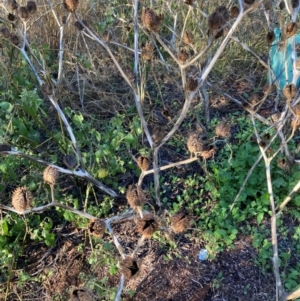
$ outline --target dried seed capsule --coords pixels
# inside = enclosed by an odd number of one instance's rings
[[[43,178],[46,183],[50,185],[55,185],[57,179],[59,175],[59,173],[57,169],[51,166],[47,166],[44,171],[43,174]]]
[[[183,38],[182,39],[184,43],[188,45],[192,45],[193,43],[194,38],[192,33],[187,31],[185,31],[183,35]]]
[[[195,90],[196,90],[197,86],[198,86],[198,82],[197,78],[192,77],[188,77],[187,79],[185,89],[186,87],[186,91],[191,92]]]
[[[193,6],[193,0],[184,0],[184,3],[190,6]]]
[[[19,37],[16,35],[11,35],[9,39],[12,44],[16,46],[19,46],[20,42]]]
[[[171,228],[174,233],[181,233],[187,230],[187,229],[190,225],[190,219],[186,211],[187,210],[181,209],[180,211],[175,214],[171,217]]]
[[[42,86],[42,90],[45,94],[51,96],[49,95],[53,95],[54,92],[53,87],[51,84],[46,82],[47,83],[43,83]]]
[[[229,13],[226,7],[227,6],[225,6],[221,5],[223,6],[218,6],[215,11],[218,15],[219,13],[220,18],[223,20],[223,24],[226,24],[224,23],[228,22],[229,18]]]
[[[151,132],[152,140],[153,138],[154,143],[158,144],[163,139],[165,135],[165,128],[162,126],[160,126],[156,125]]]
[[[275,40],[275,36],[274,31],[269,31],[267,34],[266,39],[268,44],[270,44]]]
[[[74,24],[77,29],[81,31],[82,30],[85,28],[81,23],[82,22],[85,26],[87,26],[87,22],[85,20],[81,20],[81,22],[78,21],[78,19]]]
[[[292,109],[294,113],[297,117],[300,117],[300,104],[299,103],[295,105],[292,107]]]
[[[75,12],[79,4],[79,0],[64,0],[64,8],[69,12]]]
[[[137,211],[140,212],[141,212],[142,208],[146,201],[146,197],[142,189],[136,184],[137,185],[129,185],[129,186],[126,193],[126,197],[129,204],[132,209]]]
[[[231,136],[231,127],[230,123],[226,122],[223,122],[219,123],[216,127],[216,136],[226,138],[230,138]]]
[[[18,11],[18,15],[22,21],[26,22],[29,18],[29,13],[27,7],[23,6],[19,7]]]
[[[8,28],[6,27],[4,27],[0,29],[0,32],[3,37],[7,39],[10,37],[10,32]]]
[[[19,211],[24,211],[32,205],[32,200],[33,198],[31,193],[25,186],[23,187],[19,187],[15,189],[12,195],[12,206]]]
[[[290,100],[295,97],[297,90],[296,91],[296,86],[293,84],[289,84],[285,86],[283,90],[283,94],[287,100]]]
[[[27,4],[27,9],[29,13],[30,14],[32,15],[36,13],[37,9],[37,5],[35,1],[28,1]]]
[[[142,16],[142,21],[145,27],[149,30],[154,32],[158,32],[160,28],[161,23],[164,18],[164,16],[163,14],[157,15],[155,11],[154,11],[150,8],[145,8],[147,9],[143,11]]]
[[[144,171],[148,170],[148,169],[150,165],[150,161],[148,157],[143,156],[139,156],[137,160],[137,163],[141,170]]]
[[[7,9],[10,11],[16,10],[18,7],[18,2],[17,4],[16,0],[7,0]]]
[[[280,10],[283,10],[285,7],[285,2],[283,1],[281,1],[279,5]]]
[[[200,152],[200,156],[204,159],[206,160],[214,156],[216,152],[216,150],[214,146],[212,145],[207,145],[209,146],[205,146],[203,151]]]
[[[283,31],[286,37],[288,37],[288,38],[293,36],[297,33],[298,27],[297,23],[289,22],[291,23],[289,23],[285,26]]]
[[[230,9],[230,16],[233,18],[235,18],[239,15],[240,11],[238,6],[232,6]]]
[[[93,293],[88,289],[83,287],[81,288],[75,288],[71,291],[70,296],[70,301],[94,301],[95,299]]]
[[[140,269],[138,261],[129,256],[126,257],[126,258],[122,260],[121,265],[121,271],[124,275],[126,279],[126,280],[133,279],[138,277],[140,272]]]
[[[145,216],[145,217],[138,221],[136,226],[138,233],[142,234],[146,239],[150,239],[155,232],[156,232],[158,228],[158,224],[156,220],[153,215],[149,214]]]
[[[141,54],[143,59],[149,61],[153,58],[153,55],[154,47],[151,42],[147,42],[145,46],[142,50]]]
[[[204,148],[204,143],[201,138],[201,134],[197,133],[190,133],[188,137],[187,143],[187,147],[190,153],[197,153],[203,150]]]
[[[9,21],[13,22],[14,21],[16,20],[16,16],[10,13],[9,13],[7,17]]]
[[[183,49],[181,50],[180,50],[178,54],[178,58],[181,64],[182,62],[182,64],[186,63],[187,59],[188,61],[189,56],[188,52],[184,49]]]
[[[91,235],[93,235],[95,237],[100,238],[98,237],[103,237],[104,234],[106,229],[106,225],[104,221],[100,219],[96,218],[91,220],[90,221],[88,225],[88,229]]]

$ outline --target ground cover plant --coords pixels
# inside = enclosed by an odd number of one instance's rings
[[[137,1],[91,1],[66,0],[20,1],[9,0],[1,2],[0,107],[0,300],[296,300],[300,300],[300,239],[298,143],[299,139],[298,47],[297,41],[299,1]],[[269,49],[277,49],[284,59],[275,69]]]

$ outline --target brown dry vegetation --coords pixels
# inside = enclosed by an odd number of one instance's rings
[[[235,21],[226,10],[237,4],[224,1],[80,1],[69,0],[66,6],[59,0],[37,0],[37,10],[26,23],[27,44],[22,48],[25,24],[18,16],[14,22],[8,20],[18,13],[9,9],[5,0],[1,7],[1,72],[1,90],[15,92],[1,93],[0,103],[9,102],[17,108],[2,123],[0,141],[0,162],[11,155],[15,176],[9,176],[9,170],[1,166],[0,183],[1,243],[3,259],[0,263],[0,300],[119,300],[116,293],[123,272],[126,277],[121,299],[136,301],[222,301],[270,301],[276,299],[276,286],[272,263],[269,201],[263,206],[263,218],[258,221],[256,212],[242,220],[234,219],[267,192],[265,185],[263,191],[252,190],[261,184],[261,174],[257,184],[240,203],[233,200],[240,187],[231,193],[233,183],[245,178],[261,149],[262,154],[271,137],[263,136],[270,126],[273,137],[278,129],[270,117],[277,112],[285,112],[283,135],[270,152],[274,153],[292,132],[292,158],[285,152],[276,171],[289,185],[276,200],[279,206],[297,179],[298,118],[279,90],[266,89],[269,45],[265,38],[269,30],[262,1],[256,1],[257,6],[244,5],[248,10],[227,45],[210,70],[210,63]],[[299,215],[288,213],[283,220],[278,236],[279,250],[288,257],[280,272],[289,281],[285,291],[293,291],[298,286],[299,274],[289,279],[289,271],[298,269],[299,253],[296,232],[300,224]],[[250,152],[241,161],[251,161],[240,174],[235,174],[227,181],[229,194],[218,195],[223,180],[215,175],[232,161],[239,162],[235,155],[244,143],[249,146],[244,153]],[[23,185],[30,187],[35,202],[22,207],[22,211],[31,206],[41,207],[38,212],[21,212],[10,200],[14,190]],[[25,89],[36,92],[42,103],[38,116],[29,113],[19,96]],[[13,119],[24,120],[38,132],[38,142],[17,132]],[[270,12],[270,28],[277,26],[278,18],[288,19],[287,13],[278,11],[278,2],[273,0]],[[50,181],[44,174],[42,166],[51,164],[61,173]],[[202,248],[210,248],[209,260],[200,261],[197,256]],[[252,115],[263,134],[256,135],[249,120]],[[223,223],[230,226],[223,237],[214,237]],[[182,224],[174,230],[174,214],[179,211]],[[135,263],[124,268],[124,259],[131,254]],[[182,66],[202,52],[202,56],[187,68]],[[240,211],[232,220],[230,211],[233,203]],[[138,24],[134,24],[134,4],[138,2]],[[137,188],[132,201],[127,190],[129,186]],[[91,229],[96,217],[99,221],[101,230]],[[138,28],[138,54],[133,40]],[[192,144],[198,148],[190,148],[188,137],[195,137]],[[258,170],[265,176],[264,166],[260,165]],[[11,147],[23,153],[10,153]],[[293,203],[293,210],[299,209],[299,203]],[[294,117],[294,132],[289,125]],[[289,101],[298,95],[295,90]],[[17,1],[20,7],[27,1]],[[128,211],[130,205],[136,212]],[[32,66],[25,59],[27,54]],[[173,31],[175,16],[177,24]],[[253,142],[248,138],[254,135]],[[159,172],[151,170],[161,168]]]

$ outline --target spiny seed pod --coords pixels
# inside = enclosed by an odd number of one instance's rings
[[[150,239],[155,232],[156,232],[158,228],[158,224],[156,220],[153,215],[149,214],[137,222],[136,228],[138,232],[138,233],[142,234],[143,237],[147,239]]]
[[[231,127],[230,123],[226,122],[223,122],[219,123],[216,127],[216,136],[226,138],[230,138],[231,136]]]
[[[192,33],[188,31],[184,31],[183,37],[182,39],[184,43],[188,45],[192,45],[193,43],[194,38]]]
[[[264,0],[263,3],[265,10],[271,10],[272,6],[272,0]]]
[[[289,174],[291,170],[291,165],[288,160],[284,159],[286,158],[282,158],[278,160],[278,167],[282,169],[284,172]]]
[[[64,8],[69,12],[75,12],[79,4],[79,0],[64,0]]]
[[[294,113],[297,117],[300,117],[300,104],[299,103],[295,105],[292,107],[292,109]]]
[[[7,17],[9,21],[14,22],[16,20],[16,16],[10,13],[9,13]]]
[[[4,27],[0,29],[0,33],[4,38],[8,39],[10,36],[10,32],[8,28],[6,27]]]
[[[226,7],[224,6],[218,6],[215,11],[218,15],[219,13],[220,18],[222,19],[224,24],[227,22],[228,22],[229,18],[229,13]]]
[[[81,22],[77,20],[74,24],[77,29],[81,31],[82,30],[85,28],[82,24],[82,23],[86,26],[87,26],[87,22],[85,20],[81,20]]]
[[[59,173],[57,169],[51,166],[47,166],[44,171],[43,174],[43,178],[45,182],[51,186],[55,185],[57,179],[59,175]]]
[[[18,2],[17,4],[16,0],[7,0],[7,9],[10,11],[16,10],[18,7]]]
[[[282,11],[285,7],[285,2],[283,1],[282,0],[279,4],[280,11],[281,9]]]
[[[12,150],[10,146],[5,144],[0,144],[0,152],[7,151],[11,151]]]
[[[25,186],[23,187],[19,187],[15,189],[12,195],[12,205],[16,210],[20,211],[24,211],[32,205],[32,200],[33,198],[31,193]]]
[[[274,31],[269,31],[267,34],[266,39],[268,44],[272,44],[272,43],[275,39],[275,35]]]
[[[18,36],[16,35],[11,35],[9,39],[12,44],[16,46],[18,46],[20,44],[20,40]]]
[[[148,157],[143,156],[139,156],[137,160],[137,163],[141,170],[144,171],[148,170],[148,169],[150,165],[150,161]]]
[[[51,96],[49,95],[53,95],[54,92],[53,87],[51,84],[46,82],[47,83],[43,83],[42,86],[42,90],[45,94]]]
[[[209,29],[213,31],[220,28],[224,23],[223,24],[223,20],[217,12],[214,12],[209,16],[208,21],[208,25]]]
[[[87,26],[87,22],[85,20],[81,20],[81,22],[80,22],[77,20],[74,24],[77,29],[79,30],[83,30],[84,28],[84,26],[80,23],[82,23],[86,26]]]
[[[198,86],[198,82],[197,78],[192,77],[188,77],[186,83],[185,87],[186,91],[191,92],[195,90],[196,90],[197,86]]]
[[[157,15],[155,11],[154,12],[151,8],[147,8],[143,11],[142,16],[142,21],[145,27],[149,30],[154,32],[158,32],[160,30],[160,26],[163,19],[164,19],[164,15],[160,14],[161,15]]]
[[[184,49],[181,49],[178,54],[178,61],[179,59],[180,63],[185,64],[189,57],[189,56],[188,52]]]
[[[149,42],[147,42],[145,46],[142,50],[141,54],[143,59],[149,61],[153,58],[153,53],[154,49],[153,45]]]
[[[83,287],[81,288],[75,288],[71,291],[70,296],[70,301],[94,301],[94,297],[92,292],[88,289]]]
[[[63,157],[63,161],[64,163],[68,168],[72,170],[76,168],[77,164],[77,160],[74,156],[70,155],[66,155]]]
[[[296,91],[296,86],[293,84],[289,84],[285,86],[283,90],[283,94],[286,99],[289,100],[293,99],[295,97],[297,90]]]
[[[26,22],[29,18],[30,17],[29,14],[27,7],[23,6],[22,6],[20,7],[19,7],[18,11],[18,15],[22,21]]]
[[[279,121],[281,117],[281,113],[279,112],[275,112],[277,113],[273,113],[271,116],[271,120],[275,123]]]
[[[190,133],[188,137],[187,143],[187,147],[190,153],[195,153],[195,154],[200,152],[204,150],[205,143],[204,142],[202,139],[201,134],[197,133]]]
[[[298,7],[299,5],[299,0],[292,0],[291,3],[293,9],[294,7],[294,9]]]
[[[214,40],[221,38],[224,34],[224,30],[223,29],[219,29],[215,34],[214,38],[216,39]]]
[[[187,229],[190,225],[190,219],[186,211],[187,210],[181,209],[180,211],[175,214],[171,217],[171,226],[170,224],[171,230],[175,233],[181,233],[187,230]]]
[[[129,186],[126,192],[126,197],[129,204],[132,209],[138,211],[140,214],[142,210],[142,207],[146,201],[146,197],[142,189],[136,184],[137,185],[129,185]]]
[[[288,37],[288,38],[293,36],[297,33],[298,27],[297,23],[289,22],[291,23],[289,23],[285,26],[283,31],[286,37]]]
[[[152,131],[151,136],[155,144],[159,144],[162,139],[164,138],[165,134],[165,128],[162,126],[154,126],[153,130]]]
[[[36,13],[37,9],[37,5],[35,1],[28,1],[27,4],[27,9],[29,13],[30,14],[32,15]]]
[[[184,0],[184,3],[190,6],[193,6],[193,0]]]
[[[256,1],[254,0],[244,0],[245,3],[249,5],[251,5]]]
[[[96,218],[89,221],[88,228],[90,234],[98,238],[103,237],[104,234],[106,229],[106,225],[104,221],[100,219]]]
[[[140,272],[140,269],[138,261],[129,256],[128,256],[124,258],[121,263],[121,273],[124,274],[126,280],[133,279],[138,277]]]
[[[235,18],[239,15],[240,11],[238,6],[232,6],[230,9],[230,16],[233,18]]]
[[[215,155],[216,151],[215,147],[212,145],[207,145],[209,146],[205,146],[203,151],[200,152],[200,156],[204,159],[206,160],[209,159]]]

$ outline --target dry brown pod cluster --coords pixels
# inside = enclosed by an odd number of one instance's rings
[[[94,301],[95,299],[93,293],[88,289],[83,287],[81,288],[75,288],[71,291],[70,296],[70,301]]]
[[[216,8],[216,9],[208,18],[208,22],[209,30],[213,32],[217,31],[227,23],[229,19],[229,13],[226,7],[224,6],[220,6]]]
[[[293,36],[297,33],[298,27],[297,23],[289,22],[291,23],[289,23],[284,27],[283,32],[285,36],[289,38]]]
[[[275,39],[275,34],[273,30],[271,32],[270,30],[267,34],[266,39],[268,44],[272,44],[272,43]]]
[[[140,265],[138,261],[129,256],[128,256],[124,258],[121,263],[121,273],[124,274],[126,280],[133,279],[138,277],[140,273]]]
[[[144,171],[148,170],[150,165],[150,161],[148,157],[143,156],[139,156],[137,160],[137,163],[139,167],[142,171]]]
[[[37,5],[35,1],[30,1],[32,0],[28,1],[27,2],[27,9],[29,13],[30,14],[32,15],[36,13],[37,9]]]
[[[64,3],[64,8],[69,12],[75,12],[77,9],[79,4],[79,0],[64,0],[63,5]]]
[[[142,219],[138,220],[136,227],[138,233],[142,234],[143,237],[147,239],[150,239],[155,232],[157,231],[158,227],[158,223],[153,215],[149,214],[145,216]]]
[[[47,166],[44,171],[43,174],[43,178],[46,183],[53,186],[53,184],[54,186],[59,175],[59,173],[57,169],[51,166]]]
[[[88,224],[88,229],[90,234],[95,237],[99,238],[103,237],[104,234],[106,230],[106,225],[104,221],[100,219],[96,218],[97,219],[91,219]]]
[[[129,204],[132,209],[140,213],[141,215],[143,205],[144,205],[146,201],[146,197],[142,189],[136,184],[137,185],[129,185],[129,186],[126,192],[126,197]]]
[[[26,6],[22,6],[18,8],[18,15],[22,21],[26,22],[29,18],[30,16],[28,10]]]
[[[77,29],[81,31],[82,30],[85,28],[83,25],[87,26],[87,21],[85,20],[78,21],[77,19],[74,24]]]
[[[191,92],[195,91],[198,86],[198,82],[197,78],[192,77],[188,77],[186,81],[186,83],[185,88],[187,92]]]
[[[22,212],[32,206],[32,201],[33,197],[30,191],[25,186],[23,187],[19,187],[14,190],[12,196],[12,206],[17,210]]]
[[[154,47],[151,42],[147,42],[145,46],[142,48],[141,55],[143,59],[147,61],[151,61],[152,57],[153,59]]]
[[[239,7],[237,6],[232,6],[230,9],[230,16],[233,18],[235,18],[239,15],[240,11]]]
[[[189,57],[189,56],[188,52],[184,49],[181,49],[178,54],[178,59],[180,63],[185,64]]]
[[[295,85],[293,84],[289,84],[285,86],[283,90],[283,94],[286,99],[290,101],[292,99],[295,97],[297,90]]]
[[[171,218],[171,224],[170,226],[172,231],[177,234],[177,233],[181,233],[187,230],[190,225],[191,220],[186,210],[182,209],[180,211],[174,214]]]
[[[189,45],[193,45],[194,41],[194,37],[192,33],[188,31],[184,31],[183,37],[182,39],[185,44]]]
[[[190,153],[194,153],[195,154],[200,152],[204,150],[204,146],[205,144],[203,140],[202,139],[201,134],[200,134],[196,132],[188,134],[187,147]]]
[[[162,14],[158,15],[155,11],[150,8],[147,8],[143,11],[142,16],[142,21],[144,26],[149,30],[155,32],[159,32],[162,20],[164,19],[164,15]]]
[[[223,121],[225,122],[220,122],[216,127],[216,136],[219,137],[226,138],[230,138],[231,136],[231,127],[230,123]]]
[[[3,27],[0,29],[0,33],[4,38],[8,39],[10,36],[10,32],[8,28],[7,27]]]

